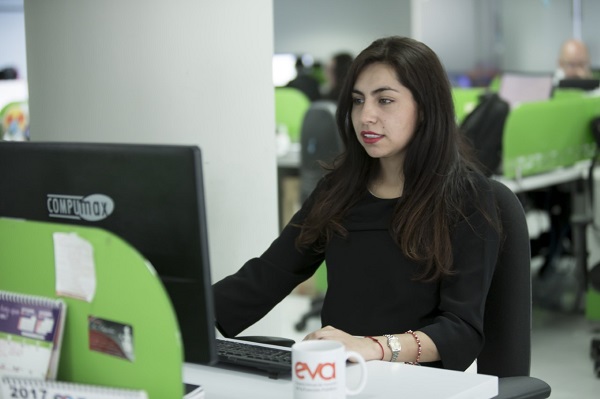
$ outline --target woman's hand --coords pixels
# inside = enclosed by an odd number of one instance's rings
[[[375,342],[368,338],[353,336],[343,331],[330,326],[326,326],[307,335],[303,340],[333,340],[341,342],[345,346],[346,350],[357,352],[362,355],[365,360],[382,360],[382,348]],[[352,358],[350,361],[354,361]]]

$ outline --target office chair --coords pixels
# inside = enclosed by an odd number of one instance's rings
[[[532,304],[530,262],[530,243],[527,225],[523,208],[518,198],[508,187],[498,181],[490,180],[497,202],[503,229],[503,240],[492,281],[486,302],[484,324],[485,344],[477,360],[478,373],[499,376],[499,399],[513,398],[518,399],[546,398],[550,396],[551,390],[550,386],[542,380],[530,376],[531,348],[531,314]]]
[[[337,106],[333,101],[325,100],[320,100],[312,103],[306,112],[303,119],[300,133],[301,153],[301,159],[299,172],[300,180],[300,201],[304,202],[316,186],[318,182],[323,176],[325,172],[320,163],[322,161],[328,163],[332,161],[342,150],[343,145],[338,132],[335,116]]]
[[[301,158],[299,174],[300,180],[300,198],[301,202],[305,201],[323,176],[325,172],[320,163],[322,161],[329,163],[342,151],[343,145],[337,129],[335,117],[337,106],[335,102],[328,100],[319,100],[311,104],[304,117],[301,129],[300,139],[301,145]],[[324,262],[317,271],[315,276],[318,294],[311,302],[310,308],[295,325],[297,332],[305,329],[307,322],[310,318],[319,318],[326,288],[326,266]]]
[[[530,375],[531,351],[531,314],[532,304],[530,262],[530,243],[528,229],[523,208],[519,200],[511,190],[502,183],[489,179],[498,204],[504,237],[486,303],[484,323],[485,344],[477,360],[477,373],[499,376],[499,394],[496,399],[531,399],[546,398],[550,396],[551,388],[547,383]]]

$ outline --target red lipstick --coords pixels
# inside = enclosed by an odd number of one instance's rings
[[[371,131],[361,131],[361,135],[362,139],[365,144],[374,144],[381,140],[384,136]]]

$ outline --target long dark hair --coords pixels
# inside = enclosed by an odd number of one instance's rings
[[[352,90],[359,75],[370,64],[381,63],[391,66],[396,72],[398,81],[410,90],[417,105],[420,118],[411,142],[407,147],[403,170],[404,176],[403,196],[398,200],[390,226],[390,232],[406,256],[424,266],[418,278],[429,281],[452,273],[453,261],[450,228],[464,212],[463,196],[477,195],[472,180],[472,172],[476,167],[466,156],[467,152],[456,124],[450,85],[444,69],[436,54],[427,46],[413,39],[394,36],[377,40],[359,54],[353,62],[341,91],[336,117],[340,135],[345,147],[343,152],[334,162],[321,184],[323,188],[314,199],[314,203],[301,226],[301,231],[296,243],[299,248],[311,246],[323,252],[334,233],[344,237],[347,233],[342,224],[343,218],[348,209],[367,193],[368,183],[379,173],[379,160],[370,157],[358,141],[351,121],[352,101]]]

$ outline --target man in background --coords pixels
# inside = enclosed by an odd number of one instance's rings
[[[319,82],[311,73],[310,67],[304,64],[303,57],[299,56],[296,62],[296,66],[297,76],[286,85],[290,87],[298,89],[304,93],[312,102],[321,99],[320,86]]]
[[[577,78],[581,79],[588,78],[592,78],[592,74],[590,66],[590,60],[587,46],[582,41],[575,39],[569,39],[563,43],[560,49],[558,61],[558,68],[554,76],[554,82],[556,86],[560,80]]]
[[[574,264],[575,258],[571,218],[573,204],[570,192],[559,185],[528,192],[527,197],[533,207],[539,209],[549,216],[550,230],[531,241],[532,258],[536,264],[541,261],[541,266],[533,281],[533,299],[536,304],[553,309],[568,311],[580,305],[576,303],[577,282],[571,274],[565,272],[565,265]],[[557,62],[557,67],[553,80],[554,86],[558,87],[561,80],[566,79],[593,79],[588,48],[582,41],[575,39],[569,39],[561,44]]]

